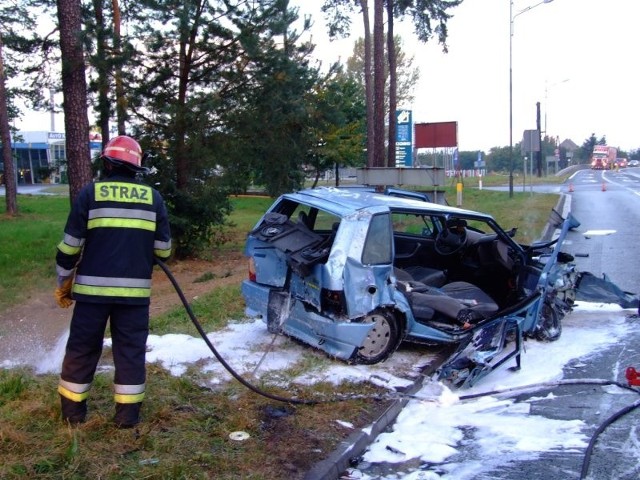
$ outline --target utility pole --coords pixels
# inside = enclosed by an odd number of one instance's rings
[[[536,112],[537,126],[538,138],[540,147],[536,154],[536,159],[537,175],[539,178],[542,177],[542,150],[541,127],[541,115],[540,102],[536,102]]]

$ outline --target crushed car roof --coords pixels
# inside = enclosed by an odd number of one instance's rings
[[[420,200],[366,191],[345,189],[333,187],[321,187],[313,189],[307,189],[292,193],[284,194],[283,197],[305,204],[311,204],[340,216],[369,207],[384,206],[392,209],[417,210],[423,211],[427,209],[432,212],[445,214],[454,213],[485,219],[493,219],[491,215],[451,206],[425,202]]]

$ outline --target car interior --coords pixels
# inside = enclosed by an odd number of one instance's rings
[[[463,218],[420,214],[413,212],[394,212],[392,216],[395,255],[393,272],[398,289],[406,296],[417,321],[444,328],[466,328],[516,302],[517,268],[517,261],[508,244],[495,233],[487,234]],[[273,212],[267,215],[263,224],[254,233],[285,253],[293,270],[302,275],[308,275],[313,265],[326,262],[339,224],[339,217],[324,217],[324,212],[297,204],[287,215]]]

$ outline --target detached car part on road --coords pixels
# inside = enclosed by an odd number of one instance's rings
[[[519,368],[523,338],[530,337],[550,342],[561,335],[561,319],[572,308],[578,276],[571,256],[559,251],[568,230],[580,225],[570,214],[566,220],[555,212],[551,213],[560,234],[553,241],[527,246],[514,242],[515,229],[506,233],[490,215],[404,197],[396,190],[394,196],[353,189],[319,188],[283,195],[278,198],[248,235],[245,253],[249,258],[249,278],[242,283],[247,315],[264,319],[270,332],[289,335],[345,361],[372,365],[388,358],[403,341],[433,345],[446,344],[457,346],[454,354],[439,368],[438,377],[454,386],[468,386],[513,357]]]

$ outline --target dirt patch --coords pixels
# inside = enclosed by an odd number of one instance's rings
[[[234,285],[239,285],[247,275],[247,259],[239,252],[229,252],[211,260],[188,260],[171,262],[167,265],[180,286],[186,298],[190,301],[221,286]],[[156,268],[153,275],[152,294],[150,311],[152,317],[165,312],[181,304],[179,297],[170,281],[160,268]]]

